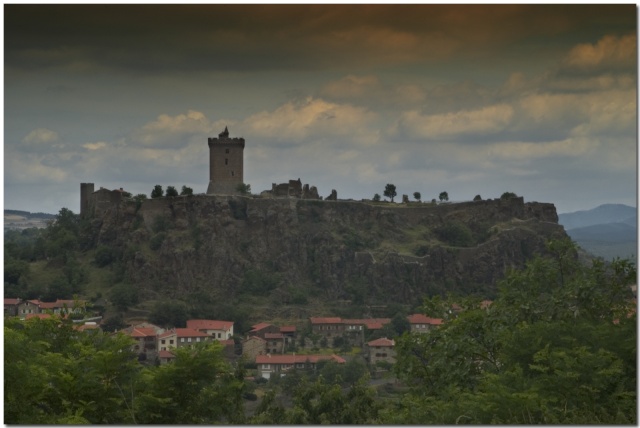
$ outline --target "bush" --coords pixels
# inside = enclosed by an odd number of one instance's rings
[[[149,244],[150,248],[155,251],[159,249],[160,249],[161,246],[166,237],[166,233],[164,232],[160,232],[155,235],[150,239]]]
[[[450,222],[439,228],[435,232],[440,240],[450,245],[460,247],[468,247],[474,245],[474,241],[471,230],[465,225],[459,222]]]
[[[95,253],[94,260],[98,267],[104,267],[109,265],[115,261],[117,257],[117,252],[114,248],[106,246],[99,246]]]

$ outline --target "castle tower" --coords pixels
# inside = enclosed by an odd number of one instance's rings
[[[210,175],[207,194],[234,194],[238,193],[236,189],[239,184],[243,183],[243,152],[245,144],[244,138],[229,138],[229,132],[226,126],[224,131],[220,133],[218,138],[208,138],[208,144],[210,151],[210,167],[209,171]]]
[[[94,191],[94,183],[81,183],[80,186],[81,187],[80,192],[80,214],[83,218],[89,214],[90,200]]]

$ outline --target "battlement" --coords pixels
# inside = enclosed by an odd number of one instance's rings
[[[210,148],[214,145],[219,146],[223,145],[227,145],[238,146],[244,148],[245,146],[245,138],[233,138],[223,137],[221,138],[208,138],[208,144]]]

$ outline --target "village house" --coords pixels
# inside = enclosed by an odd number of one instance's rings
[[[266,348],[267,341],[261,337],[257,336],[250,336],[242,342],[242,354],[248,362],[254,360],[259,355],[263,355],[267,353]]]
[[[59,299],[54,302],[42,302],[38,300],[31,300],[21,301],[18,305],[17,314],[21,319],[25,319],[28,314],[38,314],[47,312],[51,312],[55,314],[60,314],[64,313],[66,314],[75,313],[77,314],[85,312],[86,301],[80,300],[61,300]]]
[[[369,361],[372,366],[374,366],[379,362],[384,362],[392,364],[395,363],[396,353],[394,348],[395,346],[395,341],[391,339],[386,338],[381,338],[368,342],[367,344],[369,352]]]
[[[27,300],[21,301],[18,305],[18,315],[21,319],[25,319],[27,315],[32,314],[39,314],[40,312],[39,300]]]
[[[4,316],[7,317],[13,317],[18,315],[18,308],[19,304],[22,300],[18,298],[4,298]]]
[[[175,348],[187,346],[192,346],[198,343],[213,340],[213,336],[209,335],[208,333],[190,328],[174,328],[163,333],[158,336],[158,351],[166,351]]]
[[[193,319],[191,320],[187,320],[187,328],[197,330],[205,333],[218,340],[224,340],[232,338],[234,334],[234,329],[233,331],[234,323],[231,321],[210,320],[202,319]]]
[[[284,376],[290,370],[313,370],[319,361],[331,360],[343,365],[346,361],[342,358],[336,355],[274,355],[268,354],[266,355],[258,355],[255,360],[257,367],[258,375],[268,380],[272,376]]]
[[[163,333],[165,330],[152,324],[144,323],[121,330],[120,333],[128,335],[135,340],[135,344],[132,347],[132,351],[138,354],[145,354],[147,358],[153,358],[157,352],[158,346],[158,335]]]
[[[429,331],[433,328],[438,326],[442,324],[444,320],[437,318],[431,318],[426,316],[422,314],[413,314],[408,316],[407,316],[410,326],[410,332],[415,333],[425,333]]]
[[[158,359],[160,364],[163,365],[174,360],[175,359],[175,355],[171,352],[166,350],[162,350],[158,352]]]
[[[330,338],[343,335],[344,329],[344,325],[340,317],[311,317],[309,318],[311,325],[312,333],[323,336],[323,337]]]
[[[267,353],[280,354],[284,353],[284,337],[282,333],[266,333],[264,338],[266,342]]]
[[[285,343],[287,345],[295,342],[296,336],[296,326],[281,326],[280,329],[280,333],[282,333],[284,337]]]

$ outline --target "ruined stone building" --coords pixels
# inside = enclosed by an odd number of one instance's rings
[[[244,183],[243,178],[243,158],[245,143],[244,138],[229,138],[229,132],[226,126],[224,131],[220,133],[218,138],[209,138],[208,142],[210,158],[209,176],[209,183],[206,194],[236,194],[238,185]]]
[[[103,214],[111,207],[119,204],[127,193],[122,188],[111,190],[102,187],[98,190],[94,191],[95,187],[94,183],[80,183],[80,215],[84,217]]]

